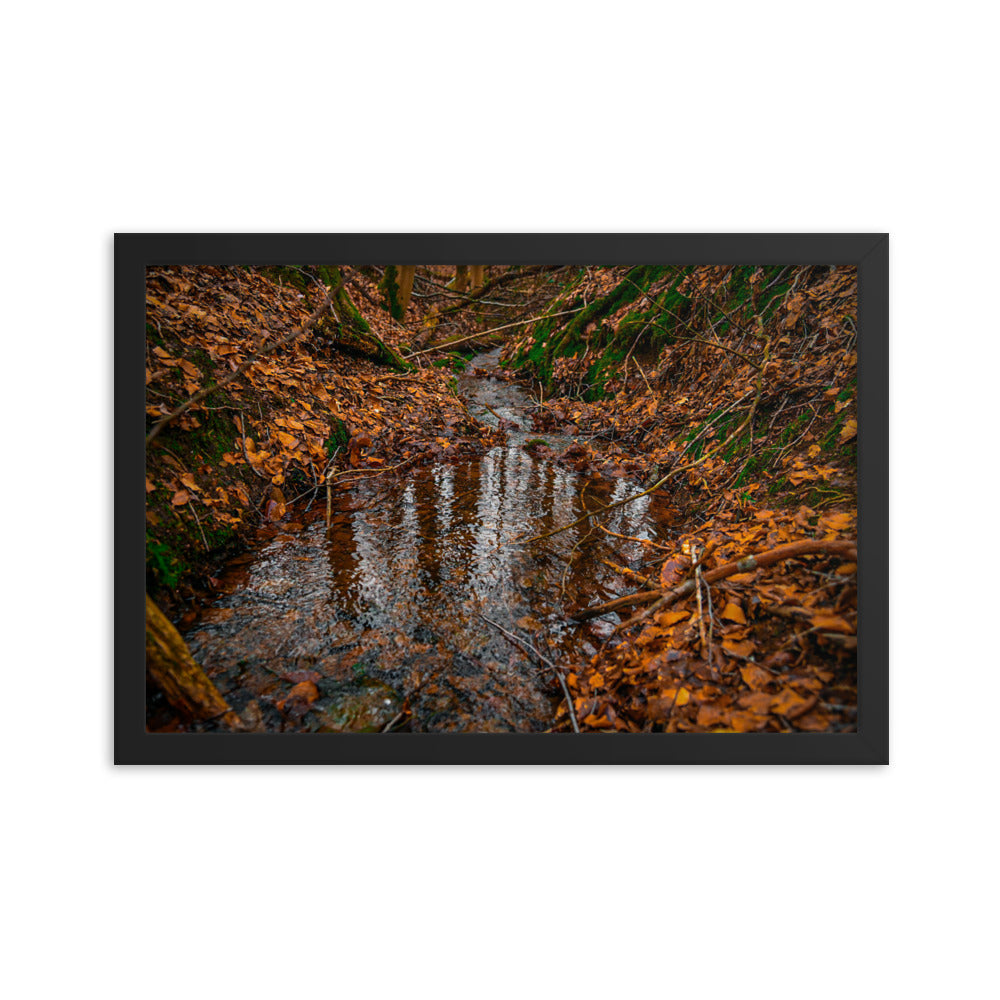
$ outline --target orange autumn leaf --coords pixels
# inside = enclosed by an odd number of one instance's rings
[[[776,714],[785,716],[790,719],[794,719],[808,711],[817,703],[818,697],[814,695],[807,697],[803,697],[789,687],[785,687],[771,700],[770,711]]]
[[[749,639],[740,640],[729,638],[724,638],[722,643],[723,649],[727,652],[739,657],[748,657],[753,654],[756,645]]]
[[[682,582],[690,568],[690,560],[684,557],[669,560],[661,567],[660,578],[660,586],[664,589],[670,589]]]
[[[658,640],[669,637],[672,633],[672,629],[668,629],[652,626],[644,629],[637,640],[637,645],[642,646],[646,646]]]
[[[821,732],[827,730],[830,725],[830,718],[825,713],[817,711],[811,711],[792,720],[795,727],[800,730],[808,732]]]
[[[839,616],[827,614],[818,614],[811,617],[810,621],[813,627],[825,631],[834,631],[850,635],[854,634],[855,630],[845,619]]]
[[[174,506],[182,506],[188,503],[190,499],[190,494],[185,490],[179,490],[174,493],[170,503]]]
[[[193,476],[189,473],[185,473],[180,478],[181,483],[190,490],[195,491],[200,491],[200,487],[196,483]]]
[[[690,617],[690,612],[684,611],[671,610],[657,613],[654,617],[655,622],[664,629]]]
[[[721,619],[732,621],[741,624],[746,624],[746,617],[741,607],[734,602],[730,601],[726,605],[721,614]]]
[[[755,665],[749,665],[740,668],[740,673],[745,683],[754,691],[762,690],[772,679],[771,675],[767,670]]]
[[[743,695],[738,698],[737,703],[740,707],[759,715],[769,713],[771,702],[773,696],[764,691],[754,691]]]
[[[767,724],[768,719],[767,715],[763,715],[748,711],[731,711],[728,717],[728,724],[736,733],[751,732],[757,731]]]
[[[293,686],[289,692],[289,697],[301,698],[310,703],[316,701],[319,697],[319,692],[316,684],[311,681],[303,681]]]
[[[851,527],[852,522],[852,518],[850,514],[843,512],[839,512],[826,515],[820,518],[819,524],[823,527],[836,531],[842,531]]]
[[[722,707],[712,704],[703,704],[699,708],[696,720],[696,724],[702,728],[710,728],[714,726],[725,724],[728,716],[728,711]]]

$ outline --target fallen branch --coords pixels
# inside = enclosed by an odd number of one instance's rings
[[[562,669],[532,646],[490,619],[480,615],[479,617],[496,628],[525,652],[535,657],[553,670],[556,674],[563,691],[574,732],[580,733],[573,703]]]
[[[439,317],[457,311],[474,303],[499,286],[521,278],[529,277],[535,274],[559,271],[567,265],[532,265],[520,271],[508,271],[487,282],[473,292],[464,295],[464,301],[443,310],[439,313]]]
[[[623,540],[635,542],[645,546],[650,546],[657,549],[670,552],[674,551],[669,547],[656,542],[650,539],[646,539],[635,536],[630,536],[615,532],[603,525],[599,525],[600,529],[609,535]]]
[[[765,567],[789,558],[811,554],[834,554],[857,561],[857,544],[855,540],[820,541],[808,540],[787,544],[765,552],[747,556],[725,564],[702,574],[702,578],[708,585],[735,574]],[[654,602],[651,607],[621,624],[618,628],[624,628],[645,618],[662,608],[693,592],[695,588],[695,579],[690,579],[666,592],[660,589],[636,592],[584,610],[570,617],[573,622],[581,622],[629,607]]]
[[[820,541],[807,540],[788,544],[765,552],[744,557],[702,574],[702,578],[708,585],[733,575],[765,567],[789,558],[813,554],[834,554],[853,561],[857,560],[857,540]],[[617,631],[634,625],[692,592],[696,585],[696,579],[690,579],[664,593],[649,607],[619,625]]]
[[[482,338],[509,328],[521,326],[551,317],[572,314],[582,311],[582,308],[529,318],[476,333],[470,336],[443,343],[437,344],[419,351],[407,354],[407,358],[411,359],[435,351],[447,349],[455,345]]]
[[[628,567],[618,564],[611,560],[602,558],[600,562],[618,574],[633,579],[641,585],[646,586],[650,585],[651,579],[649,576],[644,576],[640,573]]]
[[[171,706],[188,721],[206,721],[219,718],[227,729],[238,731],[243,728],[240,720],[202,669],[194,660],[186,644],[175,628],[147,594],[146,599],[146,670],[149,677],[162,692]]]

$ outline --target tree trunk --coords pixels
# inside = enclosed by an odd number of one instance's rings
[[[415,265],[387,265],[384,276],[378,286],[383,293],[385,301],[385,307],[392,317],[399,321],[403,321],[412,293],[415,270]]]
[[[411,298],[415,273],[415,265],[398,265],[398,302],[401,315],[397,318],[401,320],[405,318],[405,314]]]
[[[471,289],[474,291],[480,288],[484,283],[484,277],[485,265],[470,265]]]
[[[449,283],[447,287],[463,293],[468,289],[469,279],[469,265],[456,265],[456,277]]]
[[[336,290],[332,295],[332,313],[338,330],[333,333],[335,340],[337,332],[346,335],[341,338],[344,343],[349,342],[351,336],[366,343],[377,352],[377,356],[382,363],[401,371],[409,371],[412,367],[399,356],[395,350],[374,333],[349,296],[343,282],[338,268],[331,266],[328,270],[329,278]],[[331,317],[326,317],[328,324]]]
[[[218,718],[230,729],[241,729],[240,721],[202,669],[193,659],[185,643],[177,631],[147,594],[146,599],[146,668],[148,678],[162,691],[170,705],[188,721],[201,721]]]

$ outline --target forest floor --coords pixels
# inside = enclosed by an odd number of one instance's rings
[[[856,727],[856,349],[850,326],[856,311],[856,281],[849,269],[804,268],[782,285],[780,303],[749,337],[722,330],[652,349],[638,333],[629,352],[603,349],[594,332],[626,329],[636,305],[613,308],[583,330],[585,344],[573,355],[537,362],[555,333],[537,322],[482,339],[465,338],[530,316],[572,314],[609,298],[636,269],[573,268],[573,284],[546,272],[513,284],[506,301],[482,300],[468,307],[445,289],[446,269],[428,272],[402,323],[388,317],[373,273],[343,268],[351,296],[375,335],[411,362],[409,371],[391,370],[364,344],[318,328],[268,355],[163,428],[147,449],[147,590],[183,628],[213,600],[224,561],[274,535],[275,525],[292,532],[298,513],[326,502],[327,482],[337,491],[374,476],[389,484],[417,466],[468,461],[503,441],[506,429],[476,420],[456,391],[461,358],[427,346],[455,340],[465,353],[486,342],[504,341],[509,379],[521,380],[540,399],[528,418],[540,439],[526,444],[536,461],[558,464],[587,479],[627,482],[631,497],[648,490],[670,506],[679,528],[668,543],[644,534],[616,534],[617,560],[602,560],[620,579],[620,596],[564,607],[565,618],[603,640],[558,663],[569,698],[556,691],[555,731],[654,732],[850,731]],[[147,425],[302,326],[320,299],[322,289],[308,276],[242,267],[151,267],[147,281]],[[680,287],[689,300],[726,303],[727,269],[695,268]],[[314,679],[303,675],[274,690],[272,701],[299,713],[311,704]],[[580,520],[607,537],[605,504],[595,504]],[[651,305],[675,291],[654,276],[641,291]],[[555,452],[544,439],[556,432],[575,442]],[[525,640],[536,653],[546,638],[536,634]],[[758,268],[758,303],[769,275]]]

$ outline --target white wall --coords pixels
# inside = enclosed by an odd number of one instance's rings
[[[3,349],[5,579],[4,679],[6,964],[11,996],[171,997],[321,995],[517,996],[636,995],[980,996],[994,977],[986,962],[996,886],[992,729],[997,718],[994,588],[984,568],[995,551],[996,282],[995,27],[985,5],[822,4],[554,4],[211,5],[178,0],[170,4],[23,5],[7,17]],[[115,769],[110,765],[111,243],[112,231],[886,231],[892,232],[892,762],[887,769]]]

